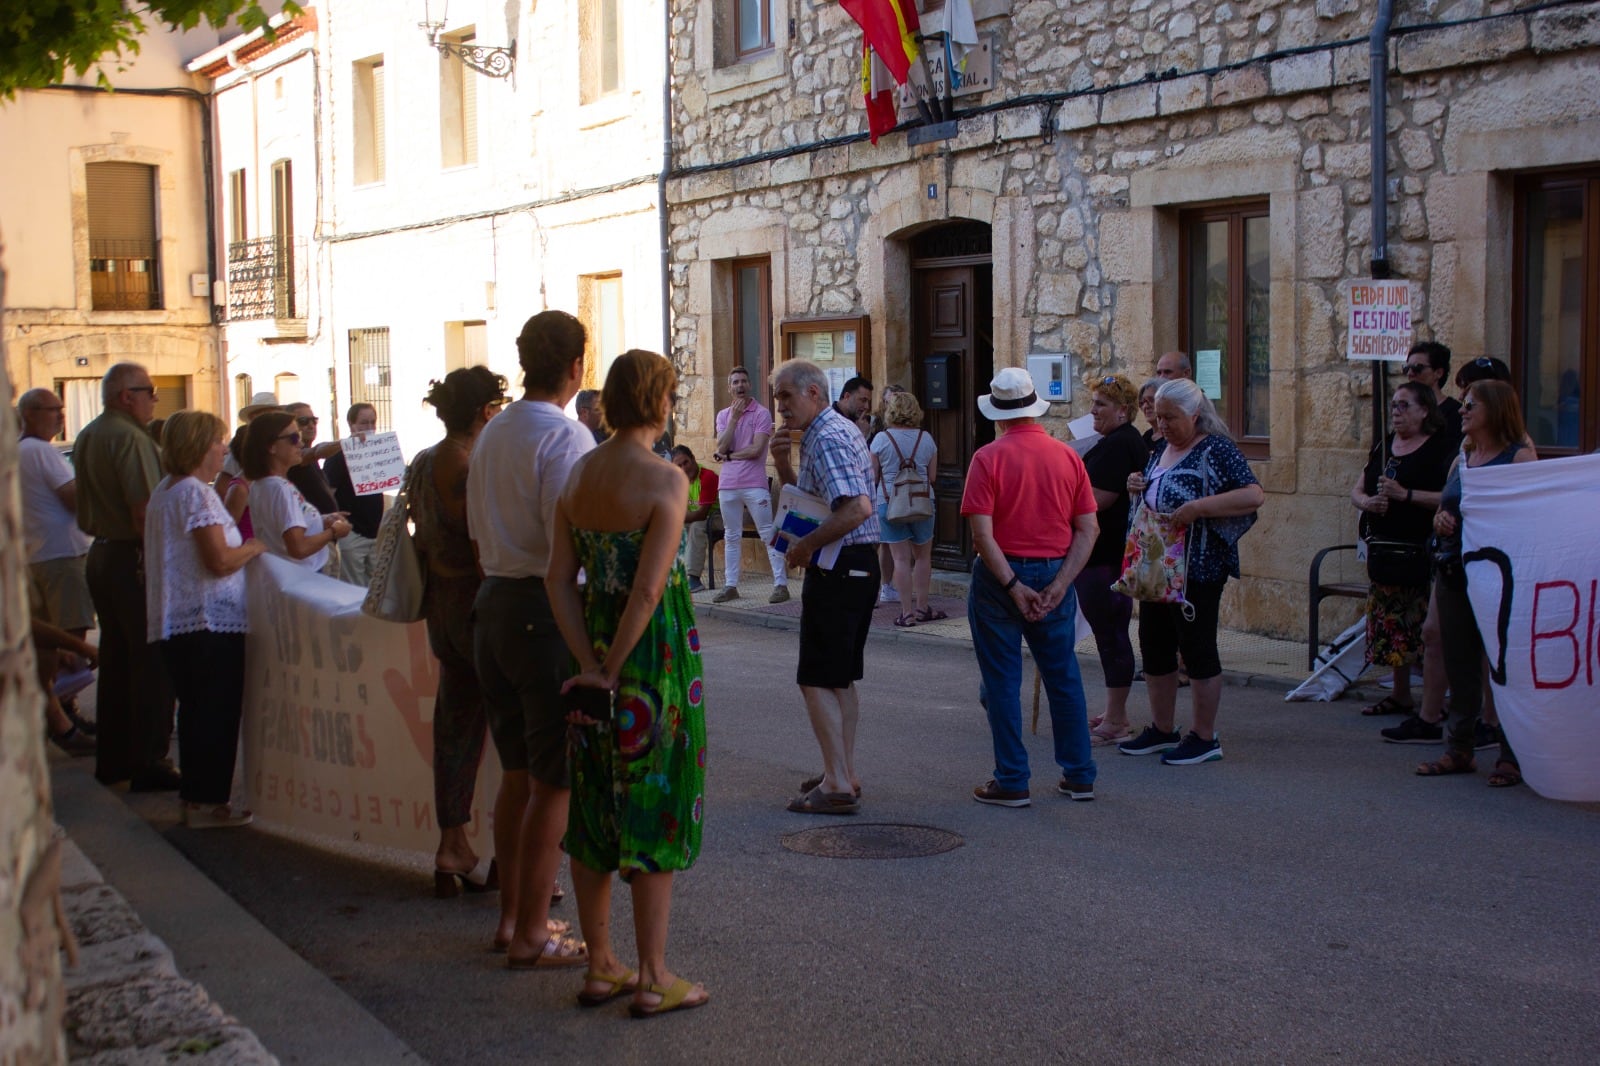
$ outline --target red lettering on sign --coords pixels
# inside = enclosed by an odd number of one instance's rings
[[[1577,585],[1573,582],[1564,580],[1536,583],[1531,624],[1530,661],[1535,689],[1562,689],[1568,687],[1576,678],[1579,670],[1581,649],[1576,633],[1581,599]],[[1561,681],[1547,680],[1541,676],[1539,646],[1541,641],[1564,640],[1571,645],[1570,671]],[[1570,594],[1572,598],[1569,613],[1565,628],[1541,630],[1541,608],[1545,591],[1556,589]],[[1555,613],[1558,609],[1551,607],[1545,613]]]

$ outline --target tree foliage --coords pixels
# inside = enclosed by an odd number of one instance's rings
[[[10,98],[18,89],[36,88],[59,83],[68,68],[80,77],[101,62],[139,52],[139,38],[151,25],[190,30],[204,22],[219,28],[236,16],[246,32],[267,26],[271,13],[263,9],[261,0],[3,0],[0,4],[0,97]],[[103,70],[98,74],[101,85],[110,85]],[[299,10],[293,3],[283,5],[286,10]]]

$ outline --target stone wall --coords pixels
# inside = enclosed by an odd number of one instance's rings
[[[1267,199],[1271,214],[1271,457],[1255,466],[1270,494],[1261,527],[1245,545],[1246,581],[1229,596],[1233,622],[1284,635],[1304,632],[1306,563],[1316,546],[1352,539],[1356,519],[1346,497],[1370,442],[1370,371],[1343,358],[1345,302],[1350,281],[1368,274],[1371,218],[1367,6],[1348,0],[1289,3],[1133,3],[1114,27],[1106,2],[977,4],[981,32],[996,34],[997,87],[963,108],[1047,92],[1058,96],[963,118],[955,139],[912,148],[903,134],[810,148],[808,142],[864,129],[858,85],[859,32],[835,6],[796,5],[787,76],[719,91],[702,55],[679,54],[674,63],[677,156],[688,171],[670,184],[675,349],[695,356],[684,414],[688,438],[709,433],[715,378],[728,356],[719,350],[716,261],[738,255],[772,255],[774,318],[871,313],[875,373],[904,378],[906,268],[891,246],[927,222],[970,217],[994,226],[996,365],[1018,365],[1029,351],[1070,353],[1084,370],[1119,369],[1142,378],[1158,352],[1177,345],[1177,217],[1182,206],[1248,196]],[[1390,49],[1388,251],[1396,275],[1416,282],[1419,337],[1438,336],[1464,358],[1508,351],[1512,170],[1600,161],[1600,101],[1590,88],[1600,44],[1600,3],[1522,13],[1529,4],[1399,2]],[[674,8],[688,41],[711,2],[685,0]],[[785,148],[793,151],[719,169],[694,168]]]

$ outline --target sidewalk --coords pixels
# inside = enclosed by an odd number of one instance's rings
[[[1240,631],[1221,630],[1217,639],[1227,684],[1288,689],[1304,681],[1305,643],[1280,640]],[[894,626],[901,605],[880,603],[873,615],[871,637],[875,640],[906,640],[920,642],[952,642],[971,647],[971,635],[966,616],[967,574],[935,570],[930,591],[930,607],[947,612],[948,618],[904,628]],[[693,596],[696,611],[771,628],[799,629],[801,577],[790,578],[791,600],[774,605],[767,602],[773,587],[769,576],[746,574],[740,581],[740,598],[718,605],[711,598],[721,589],[708,589]],[[1078,654],[1088,663],[1099,664],[1092,634],[1084,633],[1077,643]]]

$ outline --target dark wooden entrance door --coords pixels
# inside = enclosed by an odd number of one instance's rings
[[[926,412],[926,426],[937,444],[939,475],[934,486],[936,520],[933,559],[936,568],[966,571],[970,565],[972,547],[968,527],[959,514],[966,473],[975,449],[994,439],[992,424],[978,414],[974,399],[986,390],[993,375],[992,328],[992,268],[987,262],[961,256],[965,260],[942,266],[938,260],[914,260],[913,365],[915,391]],[[930,402],[930,377],[944,377],[944,389],[935,388]],[[942,394],[944,407],[933,408]]]

